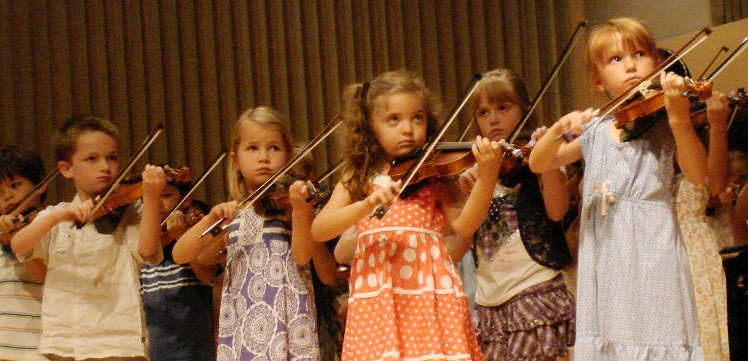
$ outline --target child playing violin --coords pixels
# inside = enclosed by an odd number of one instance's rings
[[[726,282],[721,258],[719,254],[720,242],[716,232],[708,222],[706,211],[711,194],[720,194],[727,184],[728,166],[727,124],[731,112],[725,94],[715,91],[711,98],[706,100],[706,116],[709,123],[709,151],[707,157],[701,142],[687,143],[691,150],[699,149],[694,158],[701,165],[688,170],[691,174],[684,173],[679,185],[676,200],[676,209],[681,231],[688,255],[692,278],[698,321],[700,343],[707,361],[730,361],[727,316]]]
[[[308,184],[297,180],[288,188],[290,209],[277,209],[265,198],[248,208],[238,209],[238,201],[231,201],[215,205],[210,212],[178,240],[173,252],[175,261],[182,263],[191,262],[213,244],[213,236],[199,237],[202,232],[221,219],[232,219],[228,227],[227,263],[221,299],[217,358],[230,360],[262,358],[268,360],[319,360],[319,352],[314,299],[309,263],[321,251],[322,246],[311,241],[309,230],[313,218],[312,204],[306,201],[309,197]],[[245,199],[272,177],[292,159],[294,148],[288,123],[276,110],[266,107],[257,107],[245,111],[235,123],[229,148],[231,167],[227,170],[232,199]]]
[[[27,211],[41,206],[43,196],[35,195],[24,206],[19,203],[33,192],[35,187],[45,176],[44,166],[39,155],[18,146],[11,145],[0,150],[0,215],[0,235],[3,239],[2,250],[0,254],[0,324],[0,360],[46,360],[37,351],[41,329],[41,306],[43,283],[46,272],[44,265],[40,260],[19,261],[12,252],[9,242],[11,236],[17,229]],[[17,215],[9,215],[11,211]]]
[[[444,234],[454,232],[462,239],[467,239],[477,230],[488,209],[491,192],[501,161],[499,144],[478,136],[472,151],[478,163],[478,178],[471,194],[465,203],[459,197],[459,190],[453,181],[429,180],[407,197],[395,197],[398,186],[389,176],[390,162],[423,146],[427,138],[438,131],[436,102],[420,78],[405,70],[384,72],[369,83],[349,85],[345,90],[340,118],[346,130],[343,137],[346,162],[341,181],[337,184],[329,201],[313,222],[312,235],[316,241],[323,242],[339,235],[355,224],[358,237],[358,246],[351,265],[350,291],[342,360],[416,359],[421,360],[483,360],[469,316],[468,305],[459,275],[444,243]],[[380,203],[389,206],[389,211],[380,219],[369,216]]]
[[[140,272],[141,290],[150,342],[150,357],[151,361],[172,360],[216,360],[216,349],[214,335],[213,300],[212,282],[217,272],[217,265],[205,265],[195,262],[183,265],[174,262],[172,253],[176,239],[211,210],[207,205],[197,200],[189,199],[183,202],[181,209],[175,210],[169,217],[169,212],[178,204],[190,189],[190,182],[169,178],[161,196],[161,219],[168,217],[162,239],[164,260],[156,265],[145,265]]]
[[[161,262],[162,256],[160,242],[160,196],[166,181],[162,168],[148,165],[142,173],[143,200],[127,207],[111,233],[101,232],[93,221],[78,227],[73,222],[87,222],[94,207],[93,199],[108,188],[119,172],[120,163],[118,130],[107,120],[91,114],[70,118],[59,128],[55,138],[55,150],[59,168],[63,176],[72,180],[78,193],[71,203],[64,202],[41,211],[34,221],[19,231],[11,241],[13,251],[20,257],[43,260],[48,269],[43,295],[42,328],[39,352],[54,360],[75,360],[109,358],[143,360],[148,358],[148,338],[140,295],[139,272],[140,264]]]
[[[591,110],[570,113],[554,124],[535,146],[529,161],[531,169],[540,174],[584,158],[585,174],[582,199],[581,232],[578,258],[576,339],[575,360],[704,360],[703,350],[700,345],[691,279],[687,255],[676,217],[675,206],[675,156],[686,178],[692,179],[694,169],[701,166],[696,160],[697,153],[703,151],[690,146],[698,142],[690,116],[690,101],[680,93],[686,89],[683,77],[664,71],[660,76],[667,118],[654,123],[650,129],[631,141],[622,142],[622,130],[615,126],[613,117],[593,118]],[[594,88],[616,99],[652,73],[660,61],[657,48],[649,29],[637,19],[623,18],[610,20],[596,27],[589,36],[587,54],[590,79]],[[558,140],[565,132],[582,136],[568,143]]]
[[[564,173],[558,168],[536,176],[526,168],[510,170],[517,175],[510,180],[495,180],[490,211],[473,238],[473,250],[477,264],[476,316],[474,317],[478,341],[487,360],[552,360],[568,354],[567,348],[574,345],[574,298],[567,289],[560,271],[572,260],[560,223],[569,208],[569,195],[566,189]],[[474,119],[483,135],[495,141],[507,140],[530,108],[530,101],[523,81],[517,73],[508,69],[495,69],[484,74],[468,104]],[[477,174],[473,167],[460,176],[460,184],[463,191],[471,190]],[[534,141],[545,132],[544,126],[531,135]],[[461,249],[466,253],[467,245]]]

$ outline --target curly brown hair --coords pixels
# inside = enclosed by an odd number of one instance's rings
[[[343,106],[337,118],[343,123],[342,141],[346,161],[342,183],[355,201],[364,199],[368,193],[368,179],[385,164],[385,155],[371,127],[371,115],[383,98],[401,92],[413,92],[422,95],[427,116],[427,139],[431,138],[437,133],[440,122],[437,118],[441,111],[438,98],[430,93],[423,80],[412,72],[404,69],[400,69],[383,73],[368,83],[358,83],[347,86],[343,92],[342,100]]]

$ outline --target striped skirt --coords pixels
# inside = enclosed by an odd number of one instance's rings
[[[499,306],[487,307],[476,305],[475,323],[478,341],[486,360],[503,360],[507,361],[520,360],[540,360],[551,357],[566,356],[568,347],[574,346],[575,334],[575,304],[573,296],[567,289],[560,273],[553,279],[531,287],[518,294]]]

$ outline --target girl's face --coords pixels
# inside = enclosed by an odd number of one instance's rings
[[[389,95],[382,96],[373,110],[370,124],[379,143],[386,155],[388,163],[397,157],[405,156],[415,149],[424,145],[426,139],[427,125],[427,113],[423,97],[417,92],[399,92]]]
[[[505,101],[500,102],[490,101],[487,95],[484,93],[480,95],[474,115],[482,135],[494,141],[505,140],[511,133],[523,117],[523,111],[519,104]]]
[[[602,61],[596,65],[598,70],[598,76],[592,82],[597,91],[605,91],[611,98],[615,98],[629,89],[651,73],[655,66],[655,61],[654,54],[648,54],[644,48],[638,45],[633,48],[628,48],[619,37],[603,54]]]
[[[248,121],[242,126],[237,147],[231,154],[232,164],[235,170],[239,171],[250,190],[255,190],[269,179],[288,162],[290,151],[287,147],[280,130],[273,126],[252,121]]]
[[[14,175],[12,178],[5,178],[0,181],[0,214],[6,214],[15,208],[33,189],[36,186],[27,178]],[[28,206],[35,206],[41,204],[40,196],[35,196]],[[26,209],[18,209],[22,212]]]

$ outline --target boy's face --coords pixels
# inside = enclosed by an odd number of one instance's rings
[[[35,186],[29,179],[15,175],[11,178],[7,178],[0,180],[0,214],[7,214],[14,208],[32,191]],[[41,202],[40,195],[36,195],[31,201],[26,208],[39,205]],[[26,210],[22,208],[21,212]]]
[[[162,193],[161,198],[161,214],[162,218],[178,204],[181,199],[181,195],[178,189],[174,186],[170,185],[166,185]]]
[[[120,172],[119,142],[105,133],[98,131],[86,131],[79,135],[75,142],[75,151],[71,157],[70,161],[58,161],[58,166],[63,176],[72,180],[82,200],[94,198],[108,187]]]
[[[610,47],[604,53],[600,63],[596,64],[599,75],[593,80],[596,90],[607,93],[611,98],[615,98],[629,89],[651,73],[655,66],[655,59],[654,54],[648,54],[643,46],[636,46],[632,48],[627,47],[620,38],[616,41],[612,42]]]

